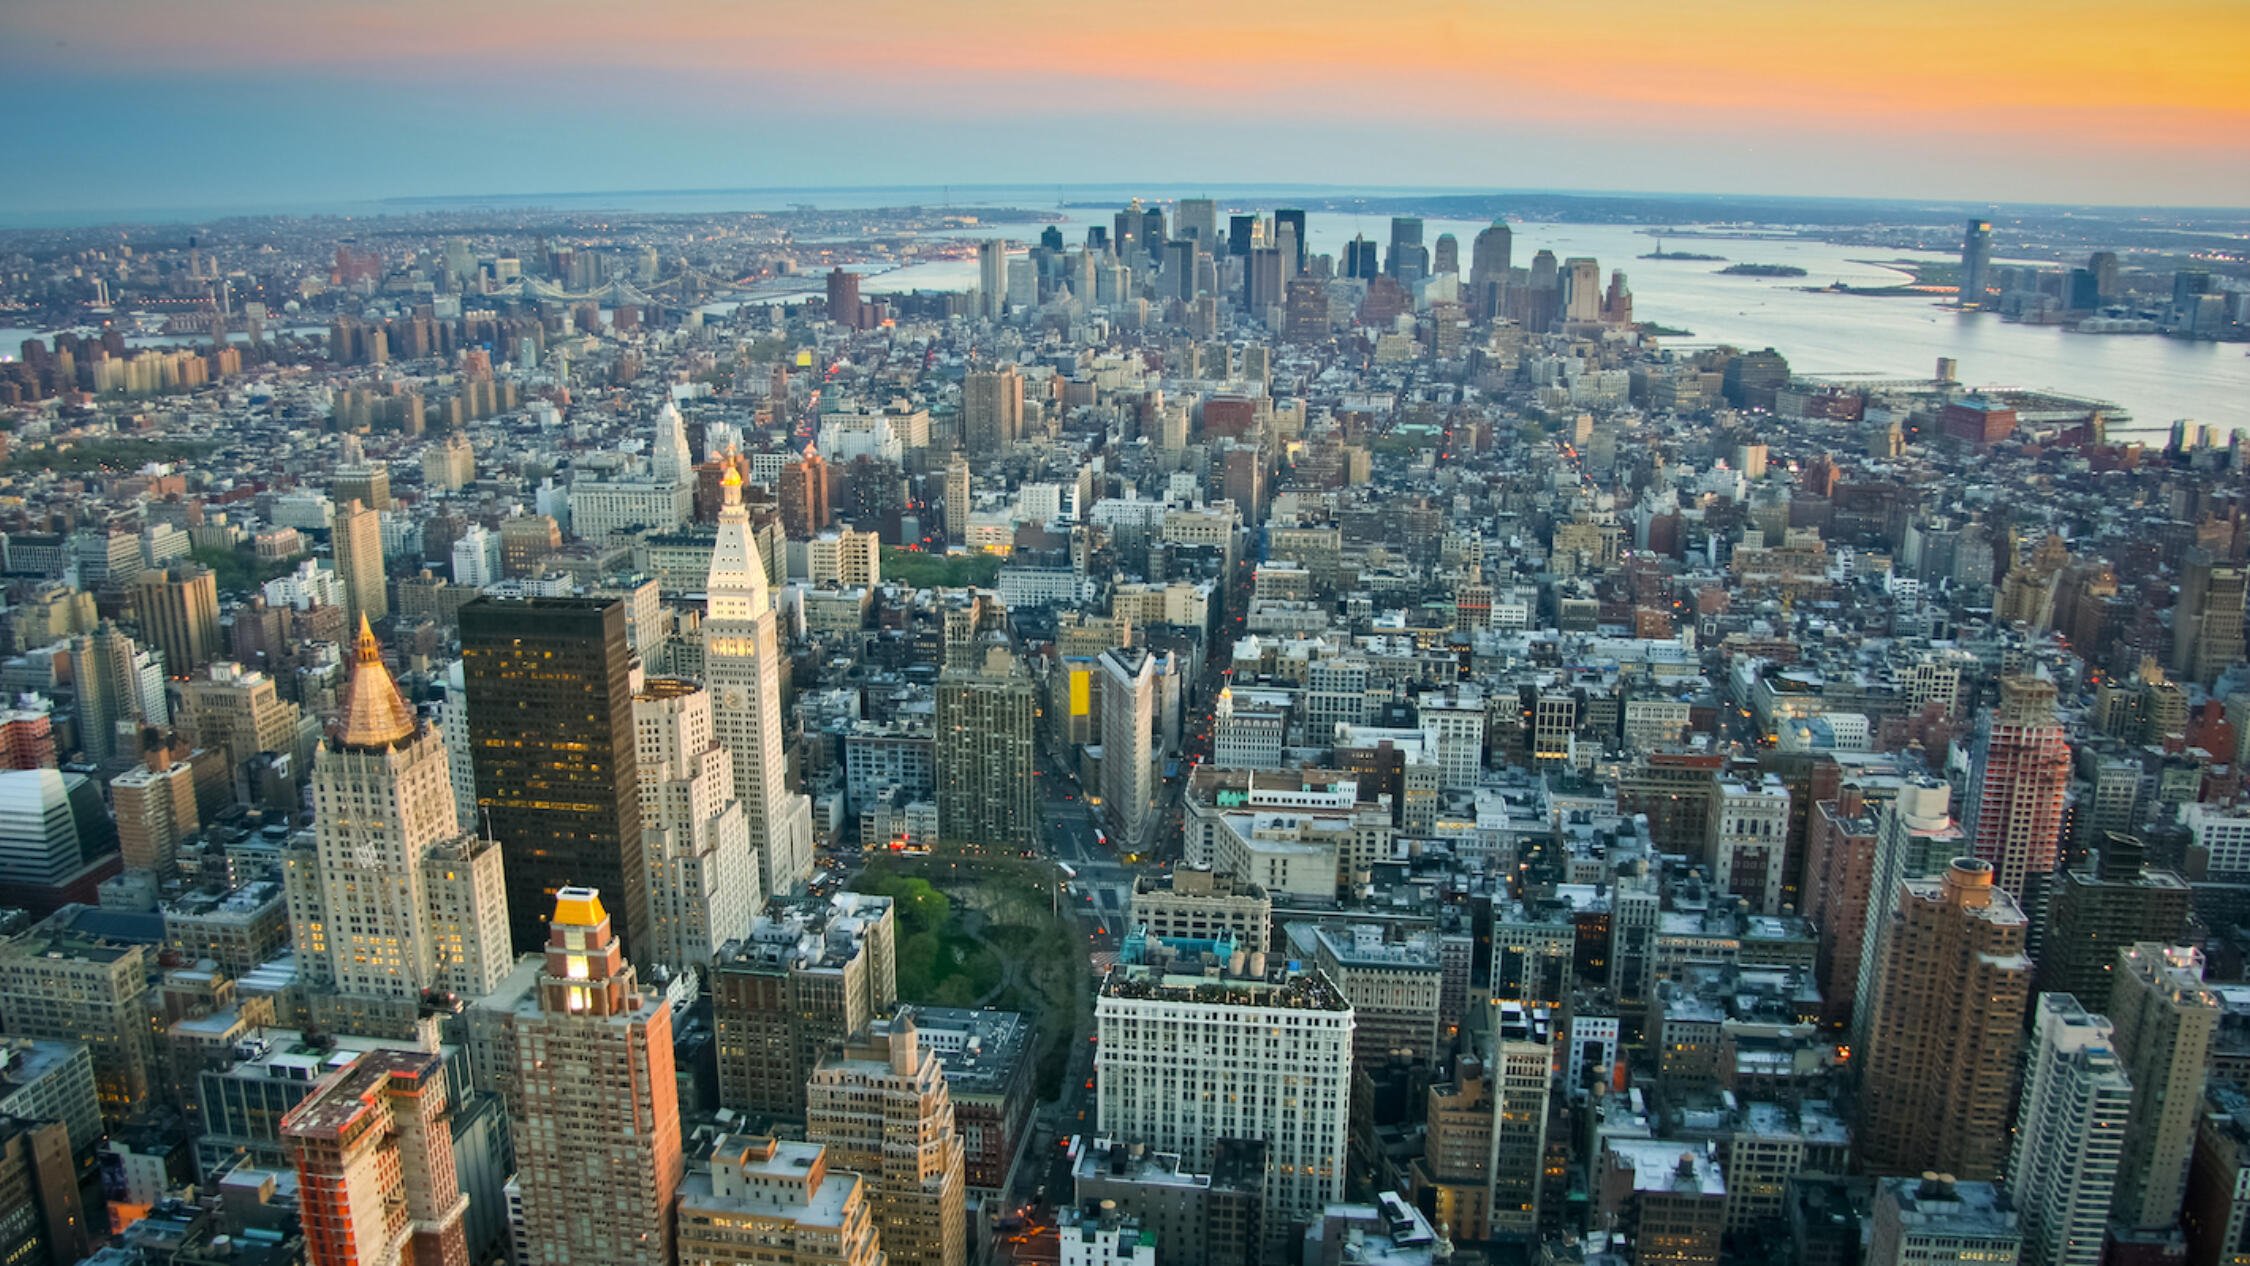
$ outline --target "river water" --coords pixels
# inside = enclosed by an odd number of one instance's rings
[[[1512,223],[1514,264],[1522,266],[1542,247],[1562,258],[1586,254],[1627,273],[1638,319],[1693,331],[1667,346],[1699,346],[1723,342],[1751,348],[1774,347],[1801,373],[1928,378],[1940,357],[1953,357],[1967,384],[2042,388],[2114,401],[2132,414],[2133,423],[2112,432],[2160,438],[2175,419],[2191,419],[2225,431],[2250,428],[2250,359],[2243,344],[2198,343],[2149,335],[2082,335],[2054,327],[2016,325],[1988,315],[1957,313],[1934,298],[1854,296],[1808,291],[1833,281],[1884,286],[1906,278],[1880,261],[1944,256],[1798,240],[1666,238],[1666,249],[1725,255],[1730,262],[1789,264],[1808,270],[1802,279],[1722,276],[1723,262],[1638,259],[1655,248],[1655,239],[1632,226]],[[523,201],[567,211],[600,207],[664,213],[776,209],[787,206],[1005,205],[1053,208],[1058,191],[1044,187],[925,188],[564,195]],[[941,260],[868,276],[862,290],[870,295],[916,289],[966,289],[977,282],[973,260]],[[1336,255],[1356,232],[1387,245],[1389,221],[1383,216],[1315,212],[1308,216],[1309,250]],[[1267,209],[1295,201],[1286,190],[1186,190],[1219,198],[1222,232],[1229,209]],[[1426,219],[1424,244],[1449,231],[1456,236],[1464,269],[1482,222]],[[1109,209],[1059,210],[1066,244],[1081,244],[1086,226],[1110,223]],[[1035,237],[1025,225],[1008,225],[972,232],[971,236]],[[0,330],[0,356],[10,356],[31,330]],[[1072,200],[1107,196],[1108,192],[1072,187]],[[1118,189],[1119,206],[1131,191]]]

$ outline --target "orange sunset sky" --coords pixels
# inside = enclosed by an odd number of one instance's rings
[[[1025,0],[603,0],[10,0],[0,6],[0,97],[53,186],[0,190],[0,211],[84,205],[659,187],[1157,180],[1832,194],[1983,200],[2250,204],[2250,1],[1786,3],[1434,3],[1030,3]]]

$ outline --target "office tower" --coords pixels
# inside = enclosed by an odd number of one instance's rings
[[[2250,1094],[2230,1082],[2213,1078],[2201,1106],[2181,1222],[2191,1266],[2241,1266],[2250,1260]]]
[[[1227,254],[1237,257],[1246,257],[1258,242],[1259,232],[1259,217],[1254,214],[1232,214],[1228,220]]]
[[[1864,1060],[1860,1154],[1863,1169],[1879,1175],[1933,1170],[1982,1181],[2000,1172],[2032,966],[2024,954],[2025,919],[2011,896],[1996,884],[1993,867],[1979,859],[1960,858],[1940,878],[1904,880],[1884,916],[1895,925],[1878,962],[1866,1043],[1854,1055]]]
[[[471,523],[456,539],[451,549],[451,580],[454,585],[466,588],[483,589],[497,583],[502,577],[501,541],[498,534],[480,524]]]
[[[172,873],[179,844],[197,833],[201,826],[191,754],[164,740],[145,748],[142,764],[112,779],[110,790],[120,852],[126,869],[148,870],[167,877]]]
[[[1159,255],[1163,244],[1168,238],[1164,213],[1160,207],[1149,206],[1141,209],[1137,243],[1140,253],[1152,259]]]
[[[649,916],[631,702],[631,668],[623,604],[615,598],[479,598],[460,608],[460,631],[475,781],[484,832],[502,843],[512,935],[518,953],[536,950],[546,913],[565,887],[600,887],[620,896],[628,945],[645,944]]]
[[[2140,942],[2177,943],[2187,937],[2191,900],[2191,887],[2176,871],[2144,866],[2145,848],[2136,837],[2113,832],[2103,838],[2086,867],[2053,872],[2043,886],[2035,984],[2037,992],[2068,992],[2082,998],[2109,998],[2120,952]]]
[[[962,421],[964,448],[972,456],[1004,456],[1022,439],[1024,406],[1024,378],[1014,365],[1005,365],[993,370],[971,372],[964,376],[962,392]]]
[[[827,313],[829,321],[857,328],[860,314],[860,277],[837,266],[828,275],[826,281]]]
[[[1275,211],[1273,219],[1276,246],[1280,245],[1286,239],[1293,240],[1295,248],[1292,259],[1287,262],[1287,270],[1290,276],[1300,275],[1305,271],[1307,255],[1307,215],[1302,208],[1282,208]]]
[[[2173,614],[2172,666],[2177,680],[2211,686],[2222,670],[2243,659],[2246,580],[2250,573],[2203,548],[2190,549],[2182,566],[2179,596]]]
[[[764,903],[760,876],[741,802],[735,795],[733,758],[716,741],[711,695],[692,682],[657,677],[633,698],[644,856],[647,868],[651,910],[651,944],[643,959],[676,971],[708,966],[721,945],[748,930]]]
[[[1101,789],[1103,815],[1121,851],[1139,851],[1156,819],[1157,770],[1155,740],[1157,657],[1141,648],[1111,648],[1097,658],[1101,693],[1102,735]]]
[[[1284,337],[1293,342],[1316,342],[1326,337],[1330,331],[1328,292],[1327,283],[1317,279],[1300,277],[1290,281],[1285,288],[1284,303]]]
[[[1197,245],[1194,241],[1182,238],[1166,243],[1163,271],[1165,289],[1168,296],[1185,302],[1194,299],[1195,292],[1196,261],[1198,257]]]
[[[966,1266],[968,1252],[963,1149],[945,1076],[935,1052],[920,1046],[912,1019],[903,1016],[893,1021],[877,1021],[814,1071],[807,1092],[807,1140],[827,1146],[838,1164],[867,1178],[877,1233],[886,1261],[904,1266]]]
[[[1523,287],[1523,305],[1510,298],[1511,315],[1520,315],[1524,326],[1535,334],[1555,328],[1555,320],[1561,311],[1561,266],[1550,249],[1532,253],[1530,277]]]
[[[0,1115],[0,1260],[12,1266],[70,1266],[89,1255],[92,1244],[78,1180],[78,1168],[64,1124]]]
[[[2031,1266],[2097,1266],[2101,1261],[2106,1228],[2127,1130],[2134,1125],[2133,1087],[2117,1056],[2108,1020],[2087,1012],[2072,994],[2040,994],[2007,1177],[2023,1223],[2024,1261]]]
[[[1030,848],[1040,840],[1036,780],[1038,701],[1036,684],[1004,644],[985,647],[982,661],[976,668],[950,668],[941,673],[936,698],[936,786],[940,837],[946,841],[1015,849]]]
[[[1563,319],[1570,322],[1597,322],[1601,319],[1602,299],[1601,279],[1598,261],[1587,257],[1573,257],[1564,261],[1558,278],[1561,286],[1560,302]]]
[[[1260,952],[1241,954],[1228,942],[1217,942],[1215,954],[1198,953],[1204,943],[1131,940],[1099,990],[1096,1006],[1099,1128],[1104,1135],[1179,1154],[1187,1167],[1207,1172],[1216,1161],[1221,1139],[1262,1139],[1268,1148],[1262,1211],[1265,1224],[1276,1227],[1311,1218],[1343,1192],[1354,1023],[1351,1010],[1332,984],[1317,972],[1294,972]]]
[[[130,591],[142,641],[163,653],[166,673],[177,678],[193,675],[220,655],[220,625],[214,574],[209,568],[191,564],[176,564],[165,569],[144,571],[135,579]]]
[[[421,460],[424,484],[430,491],[438,493],[457,491],[474,482],[476,477],[474,449],[465,436],[457,431],[450,433],[441,441],[425,448]]]
[[[334,470],[330,483],[330,499],[339,506],[354,499],[379,513],[391,511],[394,504],[390,495],[388,466],[368,463],[359,449],[357,435],[345,434],[345,463]]]
[[[660,994],[642,992],[596,890],[564,886],[554,897],[552,930],[533,1002],[516,1014],[517,1080],[521,1114],[514,1131],[528,1266],[672,1266],[675,1198],[684,1170],[669,1006]]]
[[[1718,1266],[1728,1206],[1727,1176],[1721,1172],[1715,1144],[1643,1137],[1611,1136],[1603,1139],[1594,1166],[1595,1221],[1637,1247],[1635,1262],[1671,1266]]]
[[[1007,305],[1012,312],[1027,312],[1037,306],[1040,300],[1039,267],[1037,259],[1027,256],[1009,259],[1006,268]]]
[[[2016,1262],[2022,1241],[2019,1216],[2006,1191],[1996,1183],[1956,1181],[1949,1175],[1928,1174],[1918,1178],[1886,1178],[1878,1180],[1865,1266],[1937,1266],[1941,1263],[1978,1262],[2001,1264]]]
[[[1453,233],[1442,233],[1435,241],[1432,259],[1432,275],[1458,274],[1460,270],[1458,240]]]
[[[705,687],[712,692],[716,737],[733,759],[735,794],[741,801],[760,870],[759,892],[770,898],[798,890],[810,877],[813,861],[810,800],[787,789],[780,702],[779,644],[765,567],[751,538],[747,508],[741,502],[741,474],[731,468],[722,478],[723,504],[706,582],[707,604],[703,626]]]
[[[116,830],[102,801],[99,784],[85,774],[45,769],[0,771],[0,889],[8,904],[42,915],[71,902],[94,904],[99,883],[119,870]]]
[[[1213,253],[1218,243],[1216,201],[1206,198],[1181,198],[1175,205],[1174,228],[1178,237],[1196,242],[1206,254]]]
[[[980,315],[986,319],[998,320],[1005,311],[1007,285],[1007,241],[996,238],[980,242],[978,250]]]
[[[114,1130],[145,1105],[154,1082],[154,1050],[148,1015],[150,981],[155,974],[154,954],[146,947],[83,935],[50,919],[22,935],[0,943],[0,1031],[9,1037],[81,1042],[90,1048],[104,1121]]]
[[[1263,320],[1267,311],[1281,302],[1283,279],[1282,255],[1278,247],[1256,247],[1245,260],[1243,301],[1245,309],[1254,319]]]
[[[1981,308],[1985,304],[1989,282],[1989,267],[1991,247],[1991,223],[1987,220],[1973,219],[1967,222],[1961,260],[1961,274],[1957,303],[1961,308]]]
[[[777,478],[776,499],[781,524],[786,535],[801,540],[827,529],[832,521],[831,472],[814,444],[808,443],[798,458],[783,465]]]
[[[1961,821],[1975,856],[1994,865],[1999,885],[2020,902],[2030,875],[2053,871],[2058,857],[2070,780],[2071,752],[2064,729],[2055,718],[2056,689],[2050,681],[2014,674],[2001,678],[1999,706],[1981,716],[1972,747],[1971,771]]]
[[[347,619],[356,622],[363,617],[370,622],[383,620],[389,612],[379,513],[357,500],[337,504],[332,522],[333,563],[344,588]]]
[[[831,1170],[829,1150],[821,1144],[726,1133],[714,1142],[708,1166],[687,1175],[681,1184],[678,1223],[678,1260],[682,1266],[884,1266],[885,1251],[876,1234],[869,1194],[871,1183],[859,1174],[839,1168]]]
[[[1072,1192],[1081,1206],[1111,1203],[1120,1213],[1137,1218],[1155,1234],[1157,1266],[1255,1266],[1264,1259],[1265,1238],[1260,1212],[1265,1154],[1264,1145],[1248,1139],[1219,1140],[1217,1161],[1204,1173],[1185,1168],[1180,1155],[1150,1149],[1143,1144],[1097,1137],[1085,1139],[1072,1174]]]
[[[1480,320],[1490,320],[1503,312],[1502,298],[1512,267],[1512,231],[1503,221],[1495,220],[1492,225],[1480,231],[1472,242],[1469,281],[1469,295],[1472,314]]]
[[[963,545],[967,543],[969,518],[973,506],[971,490],[971,470],[965,455],[958,451],[949,455],[944,474],[942,506],[948,544]]]
[[[194,746],[221,750],[235,779],[238,799],[248,799],[244,767],[262,753],[288,754],[302,762],[310,758],[317,733],[296,704],[281,698],[273,677],[229,661],[214,662],[206,674],[192,679],[180,687],[182,731],[193,735]]]
[[[502,574],[510,579],[537,575],[545,558],[562,548],[562,535],[559,524],[551,515],[541,514],[505,519],[500,526]]]
[[[1892,801],[1876,810],[1874,844],[1864,872],[1864,887],[1850,883],[1854,875],[1843,873],[1823,896],[1825,915],[1836,927],[1827,977],[1845,988],[1854,1049],[1866,1048],[1878,981],[1877,966],[1897,925],[1889,916],[1896,908],[1902,882],[1943,874],[1953,858],[1966,854],[1967,840],[1950,811],[1950,785],[1931,777],[1917,777],[1901,786]]]
[[[654,421],[649,469],[653,478],[660,483],[677,483],[694,480],[694,466],[691,447],[686,434],[684,420],[675,404],[667,398]]]
[[[1377,244],[1361,236],[1356,235],[1345,247],[1344,253],[1343,276],[1349,279],[1367,280],[1379,275],[1380,271],[1377,260]]]
[[[1144,875],[1136,880],[1129,908],[1129,925],[1153,937],[1176,940],[1229,940],[1241,946],[1264,945],[1270,942],[1272,901],[1262,886],[1231,874],[1183,865],[1161,880]]]
[[[2129,1228],[2170,1228],[2181,1210],[2203,1100],[2207,1056],[2220,1019],[2220,997],[2204,985],[2204,962],[2199,949],[2148,942],[2120,950],[2109,1007],[2116,1053],[2133,1086],[2132,1129],[2125,1133],[2114,1203],[2114,1217]]]
[[[807,1082],[819,1061],[896,1004],[896,922],[890,898],[843,892],[826,899],[775,904],[718,955],[711,978],[721,1106],[756,1115],[803,1120]]]
[[[2098,299],[2105,305],[2119,294],[2119,260],[2114,251],[2097,251],[2089,255],[2087,268],[2094,276]]]
[[[1418,217],[1393,216],[1390,222],[1389,246],[1383,264],[1384,274],[1408,284],[1426,275],[1426,251],[1423,245],[1423,221]]]
[[[383,1049],[365,1052],[343,1072],[322,1084],[283,1116],[280,1129],[298,1176],[299,1207],[308,1266],[461,1266],[469,1260],[463,1224],[469,1203],[456,1171],[444,1055],[430,1051]]]

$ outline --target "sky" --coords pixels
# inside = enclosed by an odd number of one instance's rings
[[[1988,201],[2250,206],[2250,4],[2242,0],[1850,0],[1536,0],[1232,3],[1216,0],[334,0],[0,0],[0,107],[13,130],[0,213],[312,205],[387,197],[692,188],[1152,181],[1800,194]]]

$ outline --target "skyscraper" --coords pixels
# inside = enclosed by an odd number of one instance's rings
[[[1291,276],[1300,275],[1305,271],[1307,252],[1307,215],[1302,208],[1280,208],[1274,212],[1274,223],[1277,245],[1289,235],[1293,234],[1295,250],[1288,270]]]
[[[1196,261],[1198,257],[1198,245],[1193,239],[1179,238],[1166,243],[1164,271],[1165,287],[1170,296],[1183,301],[1192,300],[1195,295]]]
[[[337,504],[332,521],[332,542],[335,568],[343,584],[347,620],[381,621],[389,611],[379,513],[355,499]]]
[[[2167,1228],[2177,1222],[2203,1101],[2207,1056],[2220,1019],[2220,997],[2204,985],[2203,954],[2193,947],[2143,943],[2120,950],[2109,1009],[2118,1056],[2133,1084],[2132,1127],[2124,1136],[2113,1215],[2129,1228]]]
[[[1267,310],[1280,304],[1282,295],[1283,271],[1281,250],[1276,247],[1256,247],[1245,260],[1243,301],[1244,307],[1254,318],[1262,320]]]
[[[1472,243],[1469,291],[1471,314],[1479,319],[1488,320],[1501,314],[1503,297],[1512,264],[1512,231],[1504,222],[1496,220],[1492,225],[1479,232]]]
[[[861,1174],[869,1181],[876,1228],[885,1257],[899,1266],[966,1266],[968,1253],[963,1141],[959,1133],[945,1075],[935,1052],[920,1045],[911,1018],[879,1021],[813,1072],[808,1090],[806,1138],[827,1147],[838,1165]]]
[[[325,960],[310,970],[329,993],[346,999],[389,1000],[408,1028],[425,992],[437,989],[474,997],[491,990],[511,966],[502,857],[498,849],[460,835],[451,788],[450,763],[440,731],[418,718],[399,694],[363,619],[336,730],[321,746],[312,771],[315,876],[292,890],[292,923],[305,932],[296,948],[301,963],[317,954]]]
[[[1393,216],[1390,222],[1389,248],[1382,267],[1385,274],[1408,285],[1427,274],[1427,253],[1423,243],[1423,221],[1418,217]]]
[[[1215,200],[1206,198],[1181,198],[1175,205],[1174,228],[1179,237],[1197,242],[1205,254],[1215,252],[1218,246],[1217,213]]]
[[[1957,304],[1963,308],[1980,308],[1984,305],[1987,291],[1991,245],[1991,223],[1987,220],[1973,219],[1967,222],[1961,260],[1961,275]]]
[[[872,1184],[860,1174],[830,1167],[829,1151],[820,1144],[729,1134],[714,1143],[708,1169],[689,1174],[681,1187],[678,1246],[682,1266],[882,1266],[886,1257],[875,1231],[868,1194]]]
[[[2181,683],[2194,682],[2209,687],[2226,667],[2243,659],[2245,595],[2250,583],[2243,568],[2231,564],[2204,548],[2189,549],[2182,568],[2179,596],[2174,609],[2172,667]]]
[[[1458,274],[1460,270],[1458,238],[1452,233],[1444,233],[1439,235],[1434,244],[1432,259],[1432,275]]]
[[[944,475],[942,504],[946,539],[949,544],[963,545],[967,543],[969,518],[972,508],[971,490],[972,486],[971,469],[965,456],[957,450],[948,457]]]
[[[463,1223],[468,1207],[455,1164],[444,1056],[434,1051],[379,1049],[363,1053],[348,1069],[311,1092],[284,1116],[279,1131],[295,1163],[307,1262],[312,1266],[460,1266],[469,1259]]]
[[[2055,686],[2049,681],[2016,674],[2001,678],[1999,706],[1981,717],[1972,747],[1971,770],[1962,818],[1974,855],[1994,865],[1999,885],[2020,902],[2030,875],[2052,871],[2057,863],[2071,774],[2071,752],[2063,727],[2055,720]]]
[[[1863,1166],[1873,1174],[1938,1171],[1982,1181],[1999,1174],[2032,967],[2023,951],[2025,919],[2011,896],[1996,885],[1992,866],[1975,858],[1955,860],[1941,878],[1904,880],[1884,916],[1895,925],[1882,950],[1863,1051],[1862,1115],[1858,1141]]]
[[[1134,941],[1102,985],[1096,1003],[1099,1129],[1108,1137],[1143,1142],[1154,1150],[1179,1153],[1185,1167],[1208,1173],[1223,1139],[1263,1139],[1268,1147],[1263,1208],[1266,1226],[1277,1227],[1314,1217],[1343,1191],[1354,1029],[1353,1011],[1333,985],[1316,971],[1294,972],[1256,952],[1234,961],[1231,942],[1219,941],[1215,963],[1195,951],[1209,942]]]
[[[163,653],[166,673],[174,677],[190,677],[220,655],[220,624],[214,573],[207,567],[183,563],[159,570],[143,571],[134,581],[130,590],[142,640]]]
[[[937,696],[936,782],[940,836],[945,840],[1011,848],[1029,847],[1038,840],[1036,773],[1037,693],[1035,685],[1004,645],[986,648],[982,663],[974,669],[954,668],[941,673]]]
[[[978,250],[980,315],[987,319],[998,319],[1004,314],[1007,289],[1007,275],[1006,270],[1007,244],[1004,239],[994,238],[980,243]]]
[[[962,398],[963,447],[970,455],[1005,456],[1022,437],[1024,404],[1024,376],[1012,365],[1004,365],[992,370],[970,372],[963,377]]]
[[[709,965],[721,944],[748,931],[763,902],[761,878],[741,803],[734,793],[734,761],[716,741],[711,696],[692,682],[657,677],[633,698],[643,839],[651,908],[651,945],[642,958],[677,971]]]
[[[741,501],[741,475],[731,467],[722,478],[723,503],[706,585],[707,607],[703,626],[705,685],[712,692],[714,725],[719,742],[733,758],[735,794],[741,801],[760,870],[760,891],[770,898],[797,890],[811,876],[813,857],[810,802],[787,788],[780,705],[779,644],[765,569],[750,535],[748,511]]]
[[[2027,1060],[2008,1178],[2021,1215],[2025,1262],[2031,1266],[2098,1266],[2122,1153],[2134,1109],[2133,1088],[2116,1054],[2109,1021],[2086,1011],[2073,994],[2050,992],[2039,997],[2031,1050]]]
[[[831,270],[826,280],[827,313],[830,321],[847,326],[857,327],[860,311],[860,277],[856,274],[847,272],[839,266]]]
[[[1563,318],[1571,322],[1598,322],[1601,318],[1603,295],[1598,261],[1589,257],[1572,257],[1564,261],[1559,277],[1562,292],[1560,300]]]
[[[1115,648],[1102,652],[1097,661],[1102,699],[1102,746],[1101,783],[1103,815],[1121,850],[1138,850],[1155,820],[1157,779],[1155,740],[1157,669],[1155,656],[1141,648]]]
[[[541,1266],[672,1266],[673,1202],[684,1172],[669,1006],[659,994],[642,992],[596,890],[566,886],[555,895],[551,932],[535,997],[516,1016],[516,1069],[522,1113],[514,1131],[528,1262]]]
[[[845,892],[827,898],[775,903],[721,953],[710,978],[713,1021],[718,1045],[718,1087],[721,1106],[758,1116],[804,1119],[807,1081],[821,1060],[896,1004],[896,922],[890,898]]]
[[[1246,257],[1257,243],[1259,218],[1256,214],[1235,214],[1228,217],[1227,254],[1237,257]]]
[[[1377,244],[1363,236],[1355,236],[1345,247],[1343,266],[1343,276],[1348,279],[1369,279],[1379,274],[1377,258]]]
[[[541,945],[543,919],[560,889],[598,885],[621,899],[627,945],[643,944],[649,920],[631,700],[631,667],[623,604],[613,597],[497,599],[487,596],[463,605],[459,615],[475,782],[486,831],[503,845],[513,940],[519,953]]]

